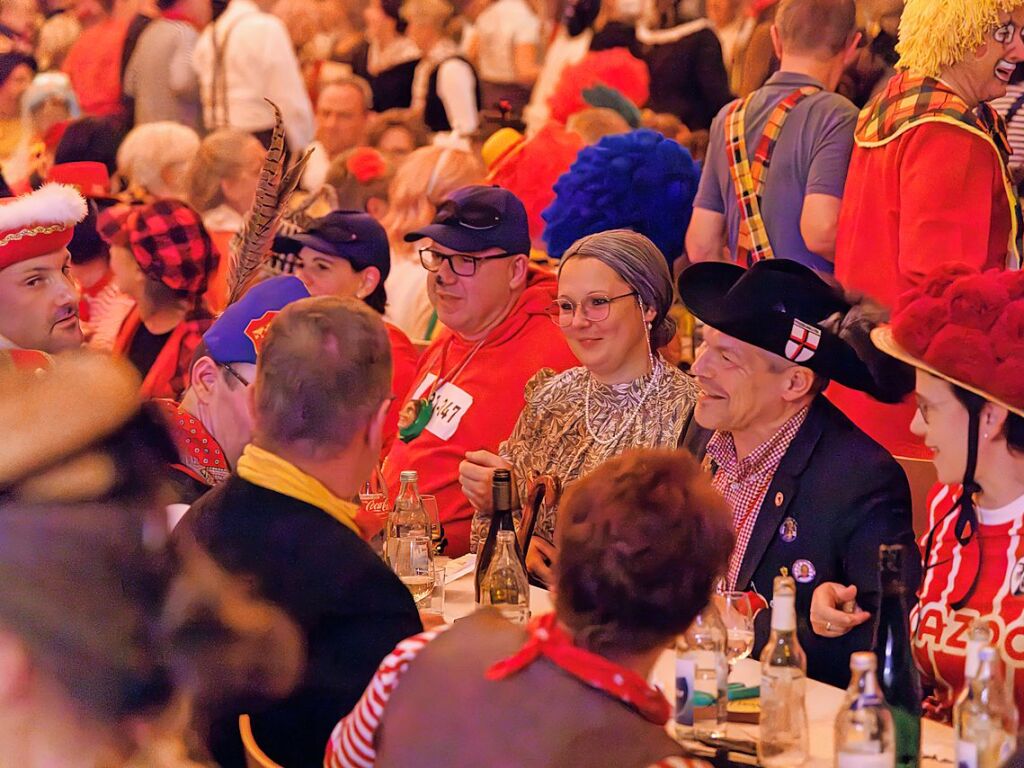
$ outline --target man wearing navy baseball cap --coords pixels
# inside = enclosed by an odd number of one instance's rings
[[[460,487],[459,466],[464,458],[477,465],[488,481],[495,468],[508,466],[494,455],[501,441],[508,437],[524,405],[525,384],[544,367],[560,371],[577,364],[559,329],[546,318],[545,309],[556,297],[556,279],[552,273],[529,263],[530,240],[526,210],[519,198],[499,187],[471,186],[454,191],[439,207],[432,223],[404,237],[408,242],[424,240],[418,252],[426,274],[428,295],[445,329],[425,351],[408,397],[403,399],[399,439],[393,446],[384,472],[389,485],[397,489],[400,470],[419,470],[421,492],[435,495],[453,557],[467,552],[473,509]]]
[[[192,362],[189,387],[184,392],[180,404],[166,398],[155,401],[162,411],[179,454],[179,462],[173,465],[171,475],[182,506],[187,505],[229,476],[252,432],[252,419],[248,405],[247,391],[254,379],[258,355],[271,321],[288,303],[310,296],[303,283],[295,277],[279,276],[255,285],[237,302],[229,306],[204,334]]]

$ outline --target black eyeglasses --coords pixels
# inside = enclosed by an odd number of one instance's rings
[[[612,303],[624,298],[638,296],[637,292],[633,291],[620,295],[611,297],[601,296],[589,296],[583,299],[579,304],[569,299],[558,299],[550,304],[546,311],[549,318],[557,325],[564,328],[572,325],[578,308],[582,309],[583,318],[591,322],[601,322],[609,317]]]
[[[480,203],[468,202],[460,205],[454,201],[447,200],[440,205],[434,218],[434,223],[456,225],[475,230],[489,230],[499,225],[502,220],[501,213],[492,206]]]
[[[219,366],[225,370],[245,387],[249,387],[251,383],[234,369],[230,364],[223,363],[219,363]]]
[[[508,258],[517,254],[504,253],[485,257],[478,257],[460,253],[448,254],[428,248],[421,248],[419,252],[421,265],[430,272],[438,272],[443,262],[447,262],[453,273],[459,276],[470,277],[475,275],[479,262]]]

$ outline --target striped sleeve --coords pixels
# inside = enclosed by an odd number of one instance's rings
[[[326,749],[323,768],[369,768],[374,765],[376,755],[375,748],[376,733],[382,718],[384,709],[401,676],[411,662],[423,648],[450,625],[443,625],[437,628],[408,638],[400,643],[380,664],[377,671],[353,710],[334,727]]]
[[[711,768],[710,764],[702,760],[693,758],[686,758],[678,756],[673,756],[666,758],[648,766],[648,768]]]

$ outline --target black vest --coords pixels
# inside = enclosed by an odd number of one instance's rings
[[[432,132],[451,131],[451,125],[444,105],[437,91],[438,72],[445,62],[455,59],[465,62],[470,68],[474,76],[475,99],[477,111],[481,108],[482,100],[479,79],[475,70],[470,62],[461,56],[454,56],[441,62],[434,68],[429,77],[424,110],[424,122]]]

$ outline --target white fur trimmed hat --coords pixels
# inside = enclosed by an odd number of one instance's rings
[[[72,187],[60,184],[46,184],[34,192],[0,201],[0,270],[22,261],[56,251],[67,246],[72,237],[75,225],[85,217],[87,208],[84,198]]]

